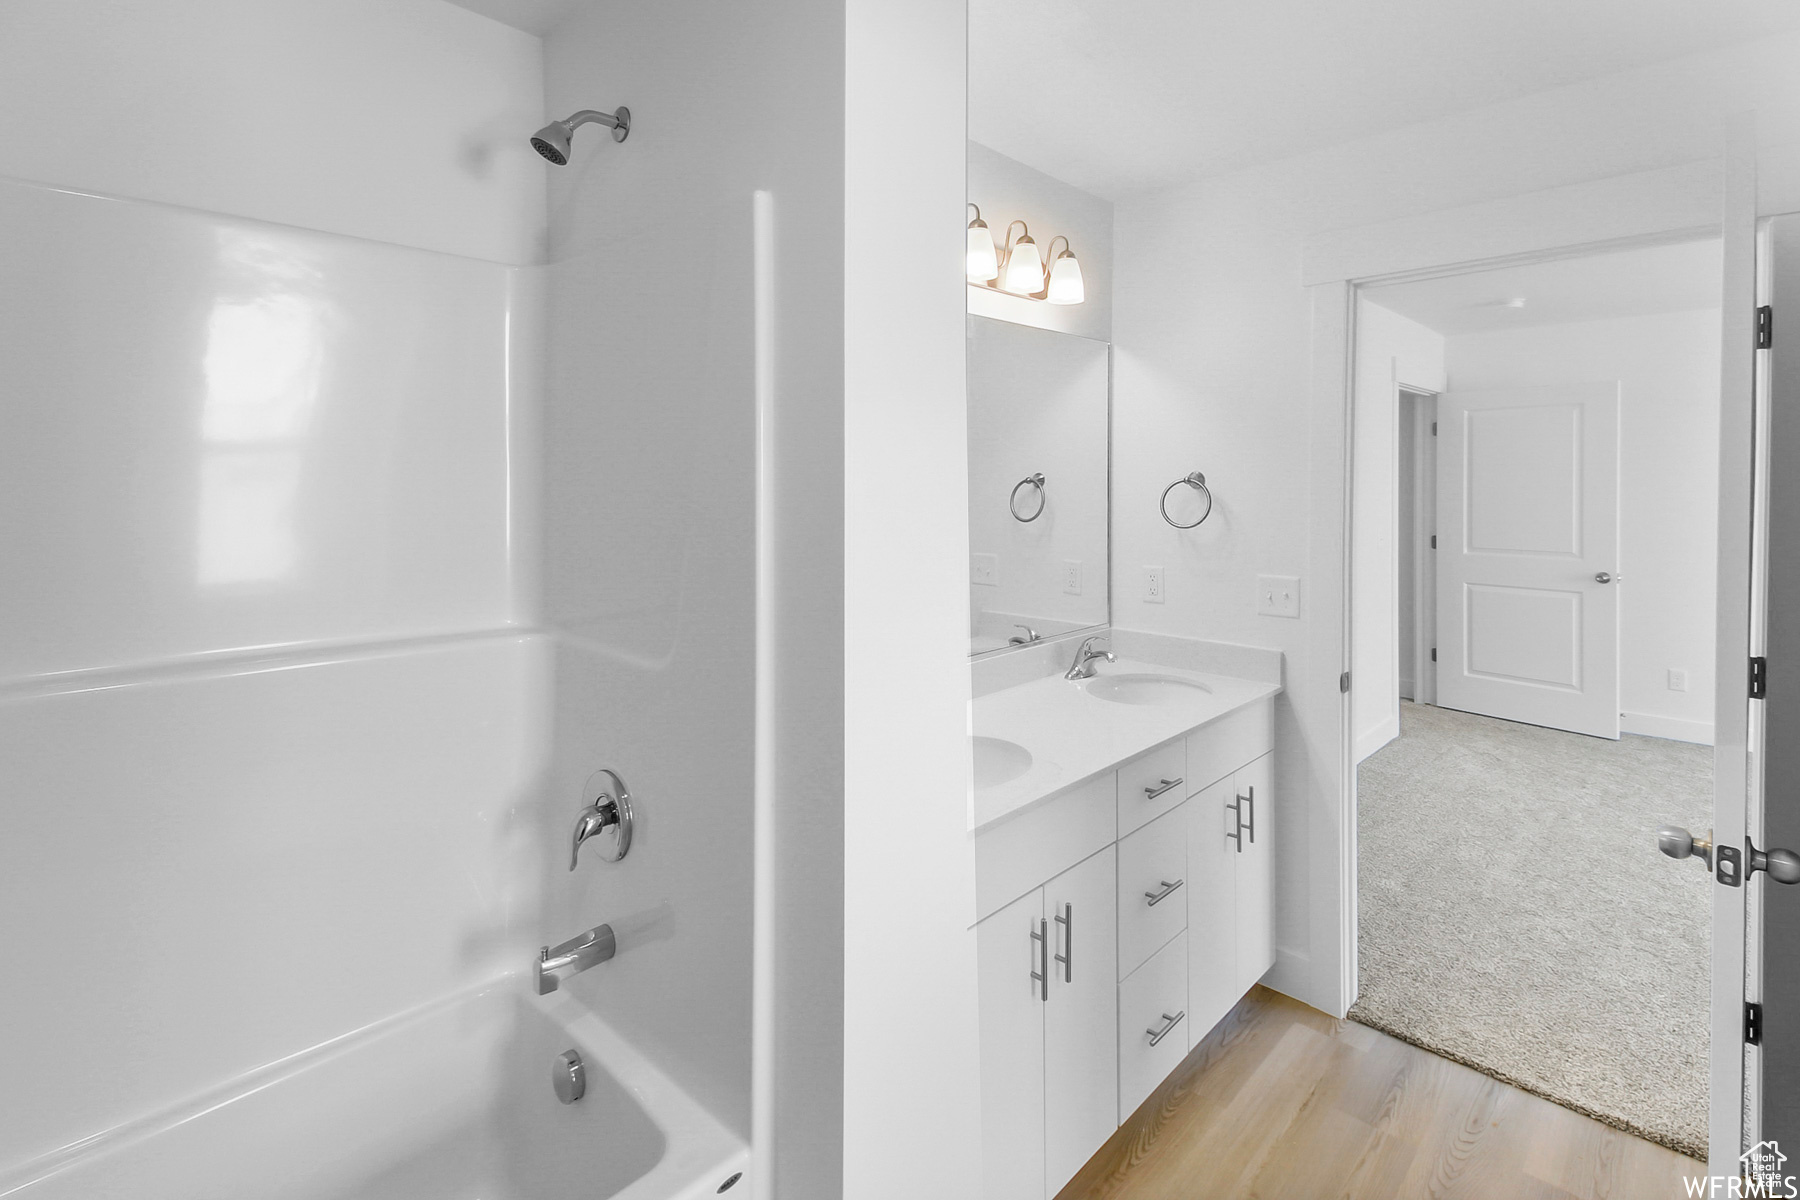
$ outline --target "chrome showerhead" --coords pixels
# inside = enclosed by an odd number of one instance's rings
[[[569,159],[574,129],[586,123],[597,123],[611,127],[615,142],[623,142],[629,134],[631,116],[628,108],[621,106],[612,114],[593,110],[581,110],[565,120],[549,123],[530,138],[532,147],[549,162],[557,166],[566,165]]]
[[[550,163],[560,166],[567,164],[572,130],[562,122],[554,122],[539,130],[530,140],[533,148]]]

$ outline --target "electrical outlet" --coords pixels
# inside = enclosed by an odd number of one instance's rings
[[[997,587],[999,583],[998,576],[998,555],[986,553],[972,553],[971,558],[971,584]]]
[[[1274,576],[1259,576],[1257,580],[1257,612],[1261,615],[1295,618],[1300,617],[1300,581],[1299,577]]]
[[[1075,595],[1081,595],[1083,590],[1082,571],[1082,563],[1077,560],[1065,560],[1063,564],[1064,583],[1063,590],[1066,594]]]
[[[1142,568],[1143,574],[1143,583],[1142,598],[1144,602],[1160,604],[1165,602],[1164,567],[1147,565]]]
[[[1667,686],[1669,690],[1684,692],[1688,690],[1688,675],[1686,671],[1678,669],[1669,669],[1667,673]]]

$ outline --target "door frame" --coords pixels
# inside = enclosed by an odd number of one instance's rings
[[[1338,596],[1338,618],[1315,621],[1292,684],[1297,721],[1309,739],[1327,793],[1308,823],[1309,908],[1310,959],[1305,977],[1281,981],[1304,988],[1301,998],[1343,1016],[1358,994],[1357,795],[1350,703],[1352,505],[1356,296],[1358,288],[1709,237],[1724,238],[1723,338],[1746,352],[1725,354],[1721,396],[1720,571],[1716,661],[1721,682],[1715,704],[1715,839],[1740,846],[1746,830],[1721,798],[1744,798],[1749,785],[1748,701],[1726,682],[1749,654],[1755,317],[1756,156],[1753,125],[1747,116],[1731,122],[1721,160],[1582,184],[1313,237],[1304,245],[1302,280],[1311,314],[1309,414],[1314,532],[1307,565],[1322,596]],[[1742,888],[1713,888],[1735,895],[1714,900],[1711,1035],[1713,1046],[1736,1046],[1736,1053],[1712,1053],[1709,1141],[1712,1174],[1736,1174],[1744,1135],[1742,1025],[1744,941]]]
[[[1397,457],[1411,477],[1413,493],[1413,520],[1404,549],[1412,558],[1413,582],[1411,601],[1413,606],[1412,646],[1414,704],[1437,704],[1437,668],[1430,655],[1436,644],[1436,604],[1437,584],[1435,560],[1429,540],[1436,525],[1437,454],[1433,433],[1426,425],[1436,426],[1438,393],[1401,384],[1395,413],[1404,405],[1412,412],[1413,436],[1411,446],[1400,445]],[[1396,630],[1396,648],[1407,631]]]

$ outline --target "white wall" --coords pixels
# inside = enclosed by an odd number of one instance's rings
[[[0,440],[0,552],[12,580],[0,604],[0,745],[14,835],[0,841],[0,870],[16,898],[0,915],[12,965],[1,982],[0,1170],[229,1081],[250,1070],[515,966],[528,956],[541,844],[522,820],[541,763],[547,669],[539,647],[515,627],[529,621],[530,395],[509,366],[509,329],[530,299],[506,266],[362,237],[455,227],[454,249],[498,256],[533,240],[523,200],[489,203],[455,187],[453,133],[393,146],[387,175],[364,171],[371,150],[336,137],[351,101],[371,128],[410,129],[422,110],[467,117],[471,100],[520,113],[537,106],[535,54],[512,33],[441,6],[163,5],[8,5],[0,19],[0,174],[42,181],[0,184],[0,416],[12,436]],[[251,119],[266,120],[267,145],[235,164],[227,142]],[[403,85],[370,85],[388,54]],[[376,219],[339,229],[356,205]],[[96,958],[73,978],[70,955]]]
[[[1340,951],[1347,892],[1337,845],[1350,834],[1338,825],[1339,662],[1317,660],[1313,622],[1342,619],[1335,598],[1303,592],[1301,621],[1257,616],[1253,583],[1257,573],[1304,574],[1313,530],[1341,517],[1341,496],[1312,492],[1308,337],[1314,319],[1300,273],[1303,249],[1311,235],[1718,155],[1727,114],[1758,109],[1765,205],[1800,206],[1787,152],[1800,132],[1800,77],[1786,67],[1800,51],[1800,39],[1787,36],[1533,95],[1194,184],[1131,197],[1116,204],[1114,423],[1114,554],[1120,581],[1143,563],[1168,564],[1168,603],[1148,606],[1115,583],[1116,626],[1278,648],[1287,655],[1289,688],[1277,711],[1277,783],[1294,819],[1285,822],[1278,920],[1282,958],[1271,981],[1322,1008],[1344,1004]],[[1193,534],[1178,535],[1155,516],[1155,489],[1196,468],[1218,484],[1216,516]]]
[[[543,228],[544,172],[527,136],[542,124],[541,46],[538,39],[439,0],[278,0],[250,5],[229,0],[84,3],[14,0],[0,7],[0,175],[179,205],[511,263],[535,261]]]
[[[843,1195],[863,1200],[968,1196],[979,1176],[979,1089],[974,940],[974,861],[969,827],[972,769],[967,720],[967,449],[963,283],[967,25],[964,0],[851,0],[847,7],[845,214],[845,280],[883,280],[844,291],[845,402],[844,1148]]]
[[[1451,387],[1459,391],[1618,379],[1621,391],[1620,502],[1620,698],[1624,731],[1711,744],[1713,718],[1720,354],[1718,309],[1454,336],[1446,342]],[[1688,691],[1670,691],[1667,674],[1671,668],[1688,672]]]
[[[1399,433],[1399,388],[1403,385],[1422,391],[1441,392],[1445,385],[1445,339],[1432,330],[1358,296],[1355,338],[1352,608],[1351,668],[1355,685],[1351,694],[1353,761],[1358,762],[1399,735],[1399,606],[1398,475],[1401,468]]]
[[[1052,305],[973,286],[966,288],[969,313],[1109,341],[1112,332],[1113,204],[972,141],[967,144],[968,200],[978,205],[999,249],[1004,247],[1008,225],[1015,219],[1024,219],[1042,255],[1048,253],[1051,241],[1058,233],[1067,237],[1083,273],[1085,300],[1081,305]]]

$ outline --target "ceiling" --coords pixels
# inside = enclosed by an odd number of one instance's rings
[[[541,37],[547,34],[575,7],[577,0],[449,0],[455,5],[491,18],[513,27]]]
[[[1366,299],[1447,336],[1532,326],[1719,307],[1721,300],[1723,266],[1720,241],[1710,239],[1571,258],[1365,289]],[[1524,307],[1507,307],[1505,302],[1523,299]]]
[[[1564,85],[1800,27],[1800,4],[1779,0],[1388,0],[1375,3],[1293,0],[970,0],[970,136],[974,140],[1090,192],[1110,197],[1242,168]]]

